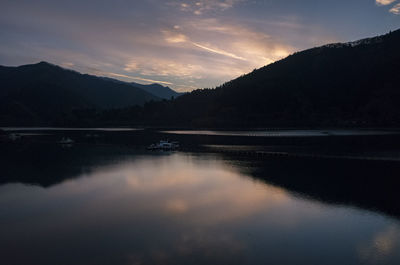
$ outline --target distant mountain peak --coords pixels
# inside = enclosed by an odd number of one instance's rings
[[[43,66],[49,66],[62,68],[60,66],[50,63],[46,61],[41,61],[38,63],[32,65]]]
[[[46,61],[40,61],[40,62],[36,64],[41,65],[55,65],[53,64],[52,64]]]
[[[165,99],[171,99],[172,97],[176,98],[182,95],[184,94],[175,91],[169,87],[168,86],[164,86],[160,84],[156,83],[146,85],[133,82],[130,82],[131,85],[142,89],[149,93],[150,93],[160,98]]]
[[[65,118],[70,117],[75,109],[102,109],[125,108],[137,105],[142,105],[147,102],[153,100],[159,100],[159,98],[139,88],[136,88],[127,83],[119,83],[111,82],[95,76],[82,74],[44,61],[39,62],[39,63],[14,67],[4,67],[0,68],[0,117],[0,124],[9,121],[18,121],[27,123],[34,119],[45,121],[61,121]]]
[[[52,68],[65,69],[57,65],[50,63],[46,61],[39,61],[41,62],[30,64],[18,66],[18,68],[32,67],[37,68]]]

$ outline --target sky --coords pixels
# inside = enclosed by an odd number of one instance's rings
[[[70,0],[66,1],[48,0],[0,0],[0,65],[15,66],[45,61],[84,73],[115,78],[121,80],[146,84],[157,83],[168,86],[178,91],[189,91],[199,88],[213,88],[232,79],[292,54],[294,52],[334,42],[345,42],[387,33],[400,28],[400,0],[223,0]]]

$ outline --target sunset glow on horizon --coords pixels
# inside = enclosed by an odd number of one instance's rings
[[[64,1],[38,0],[34,2],[28,0],[14,1],[5,0],[0,3],[0,65],[15,66],[46,61],[84,73],[110,77],[126,81],[142,83],[159,83],[170,87],[178,91],[190,91],[197,88],[214,87],[241,75],[285,57],[297,51],[333,42],[349,41],[386,33],[400,27],[400,0],[383,0],[332,1],[328,3],[315,0],[303,1],[288,0],[282,1],[250,0],[166,0],[130,1],[126,0],[106,1],[107,0]]]

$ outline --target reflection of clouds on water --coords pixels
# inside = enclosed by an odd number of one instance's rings
[[[262,210],[279,206],[288,202],[289,197],[286,192],[282,189],[241,178],[241,174],[231,167],[214,160],[203,161],[199,160],[193,161],[193,157],[184,157],[177,155],[171,156],[162,156],[156,159],[142,159],[122,164],[98,169],[93,172],[85,179],[73,180],[65,184],[71,188],[81,190],[81,192],[87,191],[86,187],[96,187],[99,201],[106,199],[120,200],[121,196],[134,200],[139,197],[146,202],[147,207],[154,211],[159,211],[167,214],[186,214],[185,218],[193,222],[213,224],[247,216]],[[110,185],[118,188],[115,189],[106,189]],[[132,207],[139,206],[134,202],[132,202]],[[73,183],[80,182],[78,186]]]
[[[181,199],[171,199],[166,202],[166,207],[167,211],[174,213],[182,213],[187,211],[188,210],[188,206],[185,200]]]
[[[84,178],[72,180],[63,184],[82,192],[95,187],[96,205],[91,203],[87,205],[88,209],[81,211],[90,213],[97,212],[94,208],[102,208],[111,209],[113,204],[125,208],[117,215],[112,216],[114,220],[127,217],[126,208],[130,208],[133,216],[137,219],[144,215],[153,215],[164,222],[161,229],[168,229],[175,232],[168,244],[152,243],[150,249],[136,253],[126,254],[129,261],[133,264],[142,264],[150,261],[163,264],[173,264],[178,256],[183,260],[192,256],[203,257],[204,261],[228,263],[236,262],[243,254],[246,244],[229,230],[210,233],[209,229],[213,229],[222,223],[226,225],[230,223],[267,209],[279,206],[287,202],[289,198],[284,190],[270,186],[244,178],[233,168],[213,159],[207,160],[199,160],[194,157],[173,156],[161,156],[155,159],[144,158],[112,166],[98,168]],[[149,220],[148,226],[156,226],[158,221]],[[172,229],[178,221],[183,227]],[[153,239],[162,242],[162,236],[158,235]],[[110,184],[115,188],[109,190]]]
[[[370,241],[363,244],[359,247],[358,251],[361,259],[365,262],[373,264],[380,264],[386,261],[394,255],[397,254],[398,249],[400,246],[400,230],[399,226],[392,224],[394,225],[389,225],[383,230],[374,235]]]
[[[12,184],[0,186],[0,209],[7,211],[0,227],[0,246],[5,248],[5,254],[21,249],[25,251],[17,264],[25,264],[43,249],[51,249],[41,264],[50,264],[67,250],[76,253],[86,252],[79,256],[71,255],[65,264],[104,264],[106,259],[112,264],[265,264],[297,264],[298,260],[304,260],[303,264],[316,264],[323,254],[324,264],[334,264],[336,255],[345,258],[349,250],[354,255],[353,251],[362,238],[370,240],[356,249],[363,262],[399,261],[400,257],[394,256],[400,245],[400,229],[377,216],[344,207],[334,207],[306,199],[300,195],[295,196],[282,189],[248,177],[247,170],[235,163],[224,161],[210,155],[197,156],[180,153],[162,155],[154,154],[146,156],[130,156],[123,159],[116,159],[113,165],[84,168],[81,175],[48,188]],[[377,225],[388,228],[370,238],[368,234],[376,232]],[[14,240],[19,245],[9,245]],[[333,251],[315,251],[329,249]]]
[[[241,261],[245,255],[245,250],[247,247],[244,243],[227,234],[211,234],[206,231],[196,230],[188,231],[176,238],[174,243],[162,248],[155,246],[151,249],[145,252],[130,253],[125,256],[129,264],[241,264]],[[196,262],[192,263],[194,258]]]
[[[223,233],[208,233],[200,229],[181,235],[176,246],[176,251],[181,255],[185,256],[192,255],[196,252],[203,252],[207,256],[212,257],[218,257],[226,259],[231,259],[233,260],[240,257],[241,254],[246,247],[245,243],[232,236],[231,234]]]

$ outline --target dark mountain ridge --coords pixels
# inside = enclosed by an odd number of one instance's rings
[[[57,78],[49,70],[37,76],[43,75],[62,82],[49,83],[39,82],[41,88],[44,92],[38,95],[33,93],[25,93],[24,100],[14,101],[8,111],[16,109],[12,114],[18,118],[35,119],[36,115],[42,119],[49,120],[47,116],[41,113],[61,107],[63,102],[68,102],[67,106],[73,105],[77,111],[72,117],[65,113],[52,121],[63,121],[64,125],[83,125],[87,126],[112,125],[146,125],[153,126],[241,128],[255,127],[400,127],[400,29],[384,35],[348,43],[330,44],[295,53],[284,59],[263,67],[213,89],[199,89],[168,101],[148,101],[142,106],[128,107],[131,102],[124,102],[119,109],[103,110],[86,96],[78,97],[80,90],[65,88],[64,84],[76,78],[77,73],[72,72],[66,79]],[[8,69],[0,68],[0,83],[14,82],[16,78],[7,73]],[[42,104],[52,92],[57,99],[62,97],[62,102],[50,101],[53,105]],[[37,106],[43,106],[41,111],[31,112],[31,103]],[[23,78],[17,81],[23,84],[31,84],[31,78]],[[10,91],[1,89],[0,99],[5,99],[4,91]],[[125,89],[133,86],[129,84],[120,84]],[[93,91],[96,86],[88,86],[87,91]],[[117,82],[109,80],[109,85]],[[5,114],[0,108],[0,116]],[[88,113],[87,108],[93,108]]]
[[[134,86],[142,89],[149,93],[150,93],[158,97],[163,99],[167,99],[176,98],[186,93],[183,93],[177,92],[171,89],[170,87],[161,85],[156,83],[147,85],[135,83],[136,82],[131,82],[130,84]]]
[[[120,108],[135,105],[141,105],[150,100],[159,100],[159,98],[141,89],[125,83],[117,83],[94,76],[86,74],[81,74],[75,71],[62,68],[58,66],[45,62],[41,62],[37,64],[27,65],[16,67],[0,66],[0,122],[5,123],[31,123],[35,124],[39,122],[50,123],[60,120],[74,109],[85,109],[89,108],[100,109]]]
[[[149,84],[141,84],[133,82],[126,82],[119,80],[107,77],[100,77],[105,80],[109,80],[110,81],[119,83],[128,84],[141,89],[161,99],[167,99],[176,98],[186,93],[183,93],[177,92],[167,86],[163,86],[157,83]]]
[[[207,127],[258,127],[271,126],[294,127],[325,126],[400,126],[400,29],[385,35],[349,43],[327,45],[299,52],[226,83],[215,89],[201,89],[182,96],[169,104],[146,104],[143,113],[151,113],[151,117],[143,117],[143,121],[152,119],[155,125],[159,123]]]

